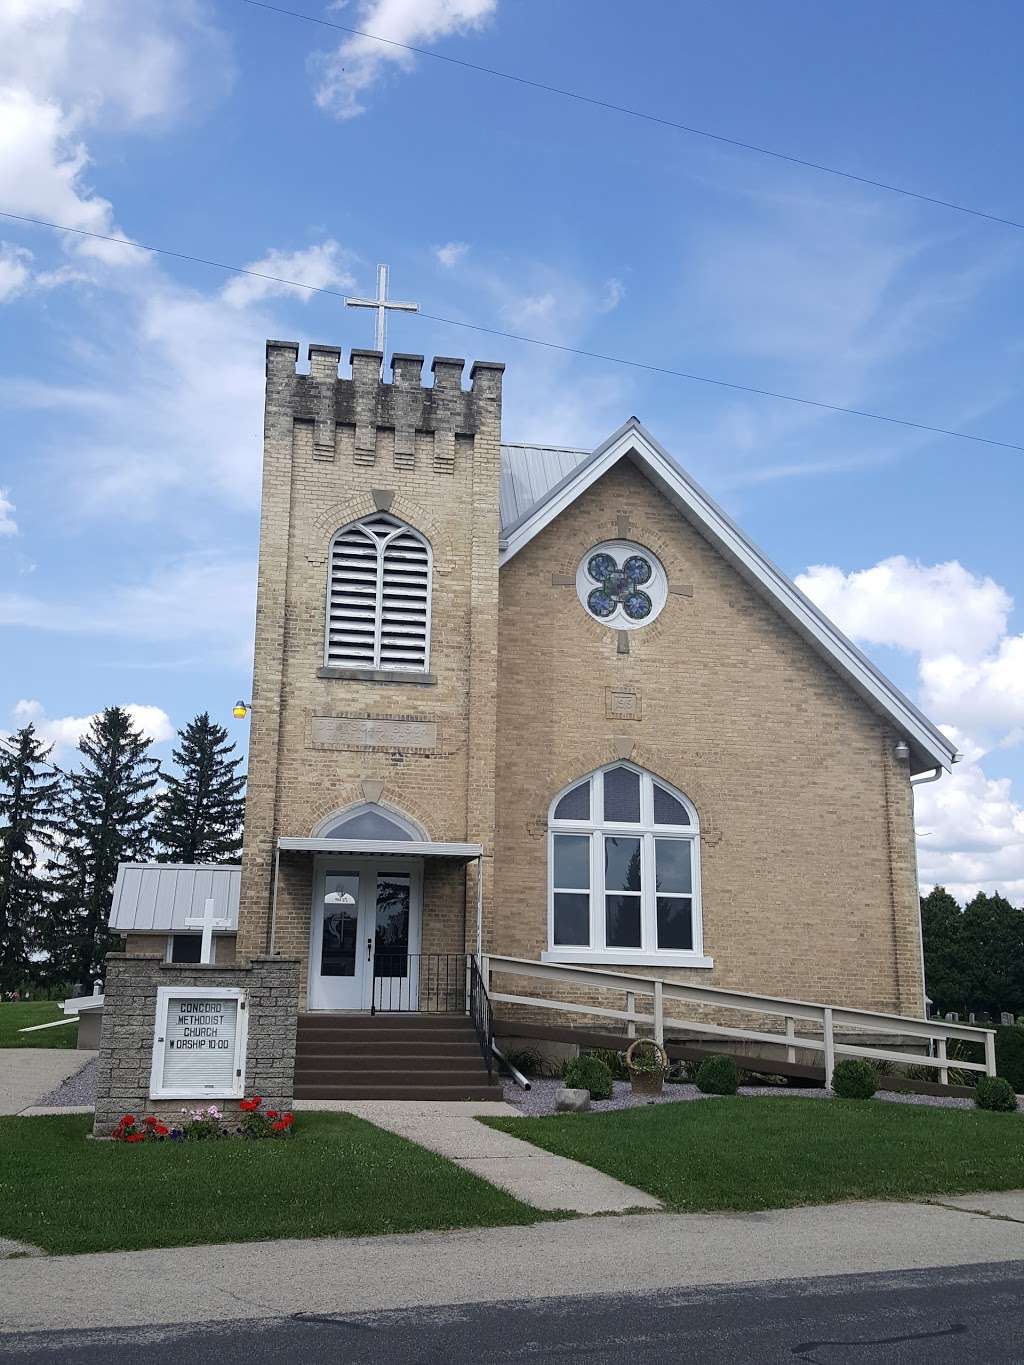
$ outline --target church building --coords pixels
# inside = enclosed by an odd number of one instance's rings
[[[424,383],[422,356],[396,353],[383,379],[381,351],[354,350],[344,377],[337,347],[268,342],[262,506],[247,802],[242,869],[122,867],[110,927],[127,934],[127,954],[175,962],[197,961],[195,926],[204,902],[215,911],[217,968],[290,959],[300,1039],[329,1044],[328,1024],[357,1015],[466,1011],[467,966],[493,955],[562,970],[561,996],[584,999],[567,968],[587,968],[912,1017],[926,1012],[911,790],[915,778],[939,774],[956,760],[955,746],[850,643],[685,472],[686,451],[668,451],[632,416],[592,451],[503,442],[501,364],[476,362],[437,356]]]

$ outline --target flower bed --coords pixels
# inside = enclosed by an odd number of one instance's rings
[[[141,1118],[131,1114],[122,1115],[112,1134],[112,1140],[126,1143],[215,1140],[234,1137],[256,1139],[285,1137],[291,1134],[294,1121],[293,1114],[266,1107],[261,1096],[254,1096],[240,1101],[240,1118],[235,1122],[215,1105],[196,1109],[182,1108],[179,1118],[173,1119],[166,1115],[147,1115]]]

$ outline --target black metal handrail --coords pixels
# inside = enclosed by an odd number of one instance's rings
[[[494,1038],[492,1005],[475,955],[468,955],[469,1011],[489,1077],[493,1077],[493,1042]]]
[[[370,1013],[466,1014],[467,1010],[466,954],[390,952],[377,951],[374,956],[374,976]]]

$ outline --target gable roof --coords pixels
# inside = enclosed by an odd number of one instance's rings
[[[807,598],[785,574],[755,546],[719,506],[676,463],[634,416],[589,454],[566,448],[502,446],[502,526],[499,564],[504,565],[622,458],[631,461],[678,510],[815,650],[878,713],[890,719],[911,747],[911,772],[937,768],[950,769],[957,757],[956,746]]]

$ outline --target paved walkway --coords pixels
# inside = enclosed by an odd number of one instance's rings
[[[49,1048],[0,1048],[0,1115],[18,1114],[37,1105],[38,1101],[78,1072],[97,1056],[96,1051]]]
[[[63,1330],[174,1323],[203,1323],[286,1317],[293,1314],[340,1314],[404,1308],[508,1301],[515,1305],[565,1295],[630,1293],[897,1270],[1020,1260],[1024,1249],[1024,1192],[955,1200],[978,1210],[925,1203],[852,1203],[749,1214],[651,1214],[539,1223],[531,1226],[349,1239],[294,1240],[0,1261],[0,1331]]]
[[[298,1101],[295,1108],[348,1112],[441,1154],[463,1168],[504,1189],[523,1202],[543,1210],[568,1210],[581,1214],[602,1214],[661,1208],[661,1203],[650,1195],[580,1163],[544,1151],[531,1144],[477,1122],[477,1116],[492,1115],[519,1117],[518,1111],[504,1102],[376,1101]]]

